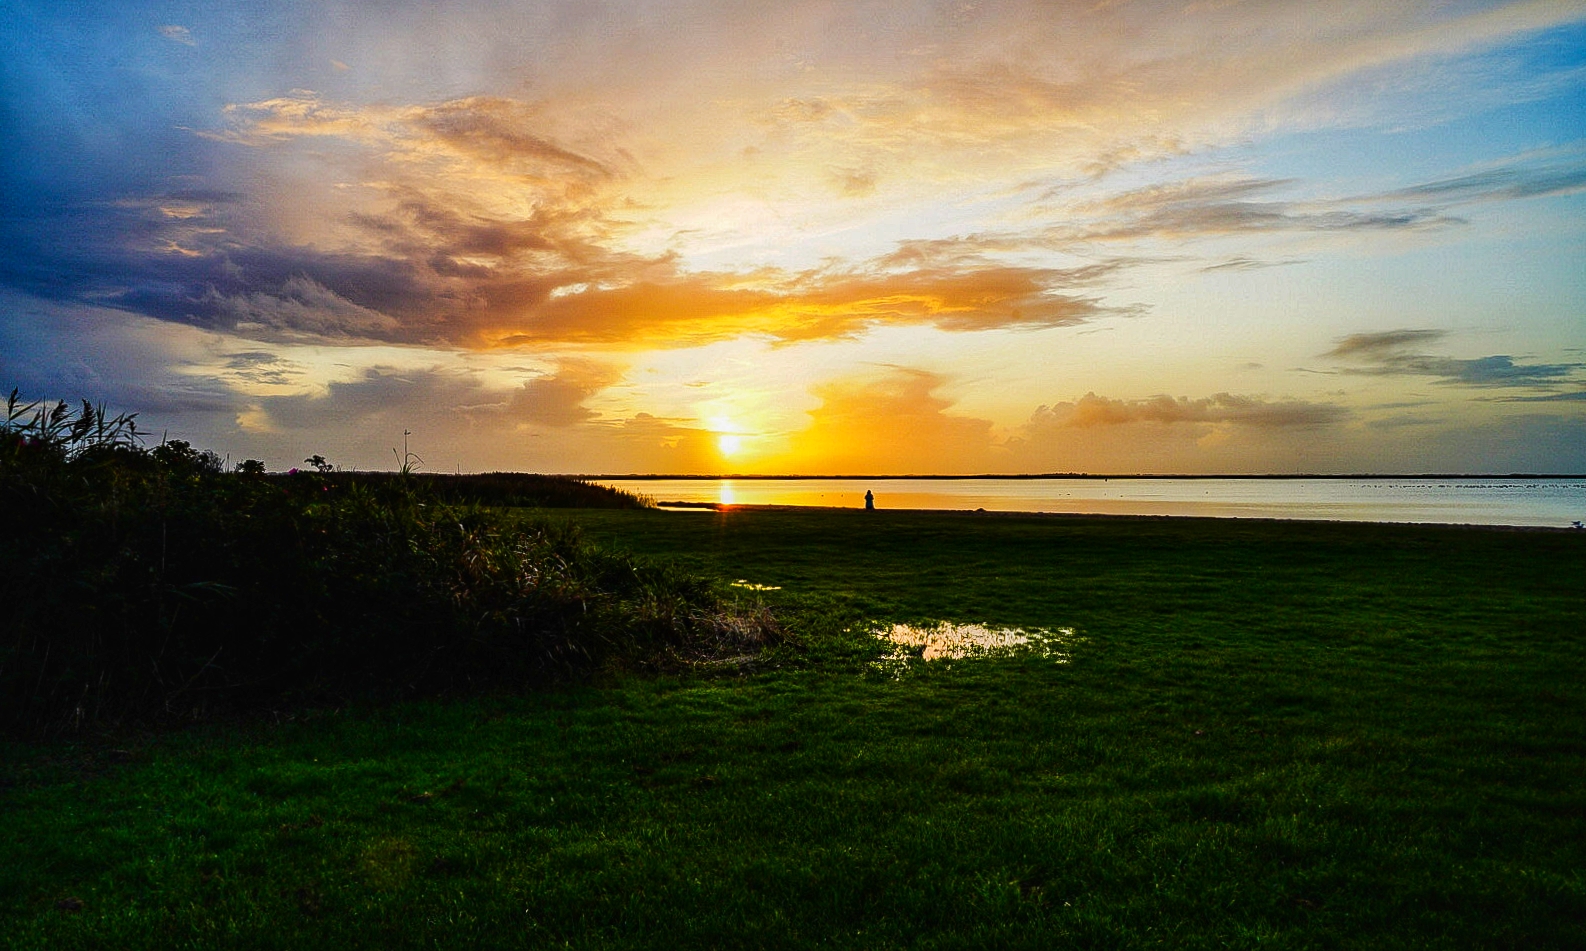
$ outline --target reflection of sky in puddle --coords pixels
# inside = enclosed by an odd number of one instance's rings
[[[931,626],[919,626],[904,624],[880,625],[871,629],[874,635],[892,648],[878,660],[878,666],[899,671],[913,660],[930,661],[944,659],[960,659],[1020,652],[1029,652],[1064,664],[1071,658],[1067,650],[1076,640],[1073,628],[1048,629],[996,628],[977,623],[961,624],[943,621]]]

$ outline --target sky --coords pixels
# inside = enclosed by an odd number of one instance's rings
[[[8,0],[0,30],[0,386],[32,399],[87,399],[135,413],[146,432],[284,470],[317,453],[346,468],[394,468],[404,437],[427,471],[830,474],[1586,472],[1586,1],[1158,0],[841,2],[831,0],[129,1]]]

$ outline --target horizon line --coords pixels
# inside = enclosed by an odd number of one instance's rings
[[[1107,473],[1052,472],[1046,473],[912,474],[753,474],[731,473],[716,474],[600,473],[542,473],[548,475],[559,475],[586,480],[678,481],[745,480],[945,480],[1042,479],[1065,480],[1150,479],[1337,479],[1341,480],[1362,479],[1586,479],[1586,473],[1471,473],[1441,472],[1406,473],[1223,473],[1201,474],[1167,473]]]

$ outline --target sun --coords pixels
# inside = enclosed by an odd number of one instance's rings
[[[705,421],[715,438],[716,449],[723,458],[730,458],[741,454],[746,447],[746,437],[743,426],[734,418],[725,414],[718,414],[706,418]]]
[[[719,460],[735,467],[742,467],[755,463],[774,451],[778,434],[759,413],[739,411],[718,411],[698,416]]]

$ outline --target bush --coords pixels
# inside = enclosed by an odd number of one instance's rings
[[[9,514],[0,551],[0,721],[12,729],[57,728],[132,717],[161,719],[293,702],[523,686],[579,671],[611,665],[675,665],[759,650],[779,637],[772,617],[723,602],[712,585],[663,565],[647,564],[585,543],[575,530],[516,512],[444,501],[430,481],[314,471],[275,476],[223,472],[219,458],[176,440],[143,450],[132,416],[107,417],[102,408],[23,405],[13,391],[0,438],[0,499]]]

